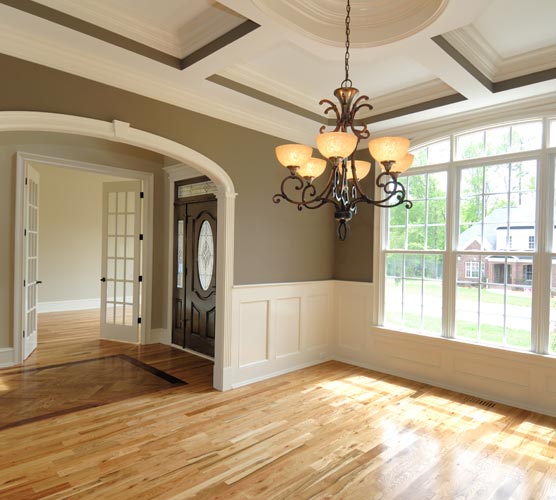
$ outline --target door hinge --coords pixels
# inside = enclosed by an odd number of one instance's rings
[[[23,330],[23,337],[27,336],[26,335],[25,330]]]
[[[28,185],[28,179],[26,176],[25,181],[25,185]]]
[[[27,229],[24,229],[24,236],[27,236]]]
[[[26,280],[24,280],[23,285],[25,288],[26,286]]]
[[[138,324],[141,324],[142,323],[142,319],[140,316],[137,320]]]
[[[144,192],[140,192],[140,198],[143,199],[144,197]]]
[[[140,275],[138,278],[138,281],[141,282],[143,281],[143,276]]]
[[[143,241],[144,237],[144,235],[142,234],[139,235],[139,240],[142,241]]]

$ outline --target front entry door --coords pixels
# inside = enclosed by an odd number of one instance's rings
[[[216,217],[217,201],[213,199],[175,205],[175,264],[174,293],[174,316],[172,338],[172,343],[209,356],[214,357],[215,322],[216,310],[216,251],[217,221]]]
[[[101,309],[100,332],[101,338],[134,343],[138,342],[141,280],[140,274],[141,264],[141,217],[142,213],[141,182],[137,181],[103,183],[103,211],[101,301]]]

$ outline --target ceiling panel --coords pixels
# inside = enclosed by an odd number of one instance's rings
[[[344,76],[343,56],[332,62],[316,56],[289,42],[284,42],[245,64],[230,67],[218,74],[266,93],[271,93],[279,98],[316,112],[322,112],[318,104],[321,98],[333,98],[333,90],[340,86]],[[353,49],[350,71],[350,78],[362,94],[368,95],[371,99],[410,89],[435,80],[435,75],[426,68],[409,57],[400,55],[385,57],[366,62],[365,58],[355,57],[357,49]]]
[[[556,0],[493,0],[483,13],[473,24],[490,46],[503,58],[508,58],[547,47],[556,44],[556,30],[554,26],[556,18]]]

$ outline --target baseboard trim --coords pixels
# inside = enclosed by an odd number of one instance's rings
[[[240,388],[240,387],[272,378],[278,376],[286,374],[306,368],[318,365],[334,359],[330,357],[327,357],[322,359],[314,360],[296,365],[288,368],[276,371],[242,381],[234,383],[231,386],[232,389]]]
[[[38,304],[37,309],[38,313],[61,312],[94,309],[100,309],[100,298],[94,298],[92,299],[84,299],[61,301],[42,302]]]
[[[334,360],[340,362],[386,374],[426,384],[458,393],[464,394],[488,400],[505,405],[550,416],[556,417],[556,412],[552,409],[526,404],[522,402],[499,397],[495,394],[478,391],[471,391],[467,388],[431,379],[413,374],[408,374],[397,370],[393,370],[380,366],[374,365],[373,363],[363,362],[340,356],[334,356]]]
[[[149,344],[159,343],[167,345],[171,345],[171,335],[170,331],[164,328],[159,328],[157,329],[152,329],[149,336],[148,341]]]
[[[15,359],[15,350],[12,348],[0,348],[0,368],[4,368],[13,366],[16,364]]]

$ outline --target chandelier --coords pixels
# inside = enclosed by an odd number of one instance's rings
[[[364,203],[380,207],[389,208],[404,204],[407,209],[412,208],[412,202],[406,199],[405,187],[398,179],[399,175],[408,170],[413,161],[413,155],[408,153],[410,141],[402,137],[384,137],[371,139],[368,144],[370,155],[381,167],[381,172],[376,178],[375,183],[380,193],[381,199],[374,199],[363,192],[360,181],[370,173],[371,162],[354,159],[354,154],[361,140],[369,139],[370,134],[365,123],[355,122],[355,116],[361,108],[374,109],[366,102],[369,98],[365,95],[357,97],[359,90],[353,87],[349,77],[350,21],[350,0],[347,0],[345,25],[346,29],[345,76],[341,86],[334,91],[334,95],[339,102],[339,106],[328,99],[323,99],[318,103],[328,105],[323,114],[334,113],[336,120],[335,129],[325,133],[326,125],[322,126],[316,140],[318,150],[325,159],[312,157],[313,147],[300,144],[287,144],[276,147],[276,156],[281,165],[287,168],[290,173],[281,183],[280,193],[273,196],[274,204],[284,200],[296,205],[298,209],[316,209],[329,204],[335,207],[335,218],[338,222],[337,234],[340,240],[345,240],[349,231],[348,223],[357,212],[357,204]],[[329,164],[331,168],[328,179],[323,189],[318,191],[313,181],[324,174]]]

